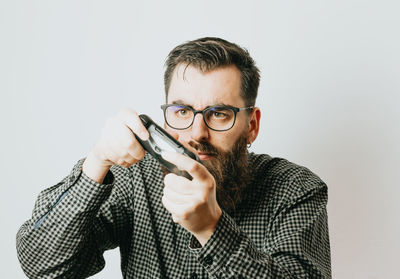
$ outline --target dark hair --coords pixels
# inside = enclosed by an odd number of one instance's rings
[[[241,94],[246,106],[254,106],[257,95],[259,85],[260,77],[259,69],[255,65],[254,61],[247,50],[235,44],[220,38],[212,37],[207,37],[189,41],[174,48],[169,54],[166,60],[165,65],[164,82],[166,97],[167,98],[170,85],[173,73],[177,65],[182,64],[190,65],[196,67],[202,72],[206,72],[223,66],[234,65],[238,68],[241,74]]]

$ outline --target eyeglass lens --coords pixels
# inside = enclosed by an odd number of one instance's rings
[[[229,129],[232,127],[235,120],[235,112],[231,108],[223,107],[211,107],[204,110],[203,115],[206,123],[211,129],[220,130],[224,130]],[[184,106],[177,105],[175,106],[170,106],[166,109],[165,114],[167,123],[172,127],[179,129],[183,129],[187,128],[192,125],[194,117],[194,112],[191,108]]]

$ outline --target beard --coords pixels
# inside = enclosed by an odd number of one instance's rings
[[[237,207],[244,199],[245,190],[250,183],[250,171],[248,159],[247,143],[248,137],[247,133],[243,134],[235,142],[231,150],[227,151],[224,151],[216,147],[205,141],[199,142],[190,141],[188,144],[197,151],[206,153],[213,154],[213,158],[208,160],[202,161],[203,164],[214,178],[216,183],[216,194],[218,203],[220,207],[229,213],[234,212]],[[165,175],[170,172],[163,167],[164,176]]]

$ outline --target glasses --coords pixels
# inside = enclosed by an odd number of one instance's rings
[[[209,107],[203,110],[196,110],[189,106],[174,104],[165,104],[160,107],[164,113],[164,117],[167,125],[173,129],[182,130],[189,128],[193,124],[195,116],[199,113],[203,114],[203,119],[207,127],[215,131],[226,131],[230,129],[234,126],[236,119],[236,114],[241,111],[246,110],[251,110],[255,107],[248,107],[240,108],[229,106],[215,106]]]

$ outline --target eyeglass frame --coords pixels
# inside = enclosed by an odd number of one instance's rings
[[[200,113],[203,115],[203,120],[207,127],[212,130],[215,131],[220,132],[227,131],[233,128],[233,127],[236,122],[236,116],[238,112],[246,110],[253,110],[254,106],[245,107],[239,108],[231,106],[227,105],[229,106],[217,105],[208,107],[202,110],[195,110],[193,107],[181,104],[165,104],[160,106],[163,111],[165,121],[168,126],[176,130],[185,130],[191,127],[197,114]],[[219,130],[212,128],[209,126],[206,120],[205,113],[206,112],[214,108],[220,108],[231,109],[234,113],[234,119],[231,127],[227,128],[228,129]],[[194,114],[192,118],[192,122],[185,128],[177,128],[170,125],[167,120],[166,113],[167,108],[174,106],[181,106],[187,108],[193,112]]]

